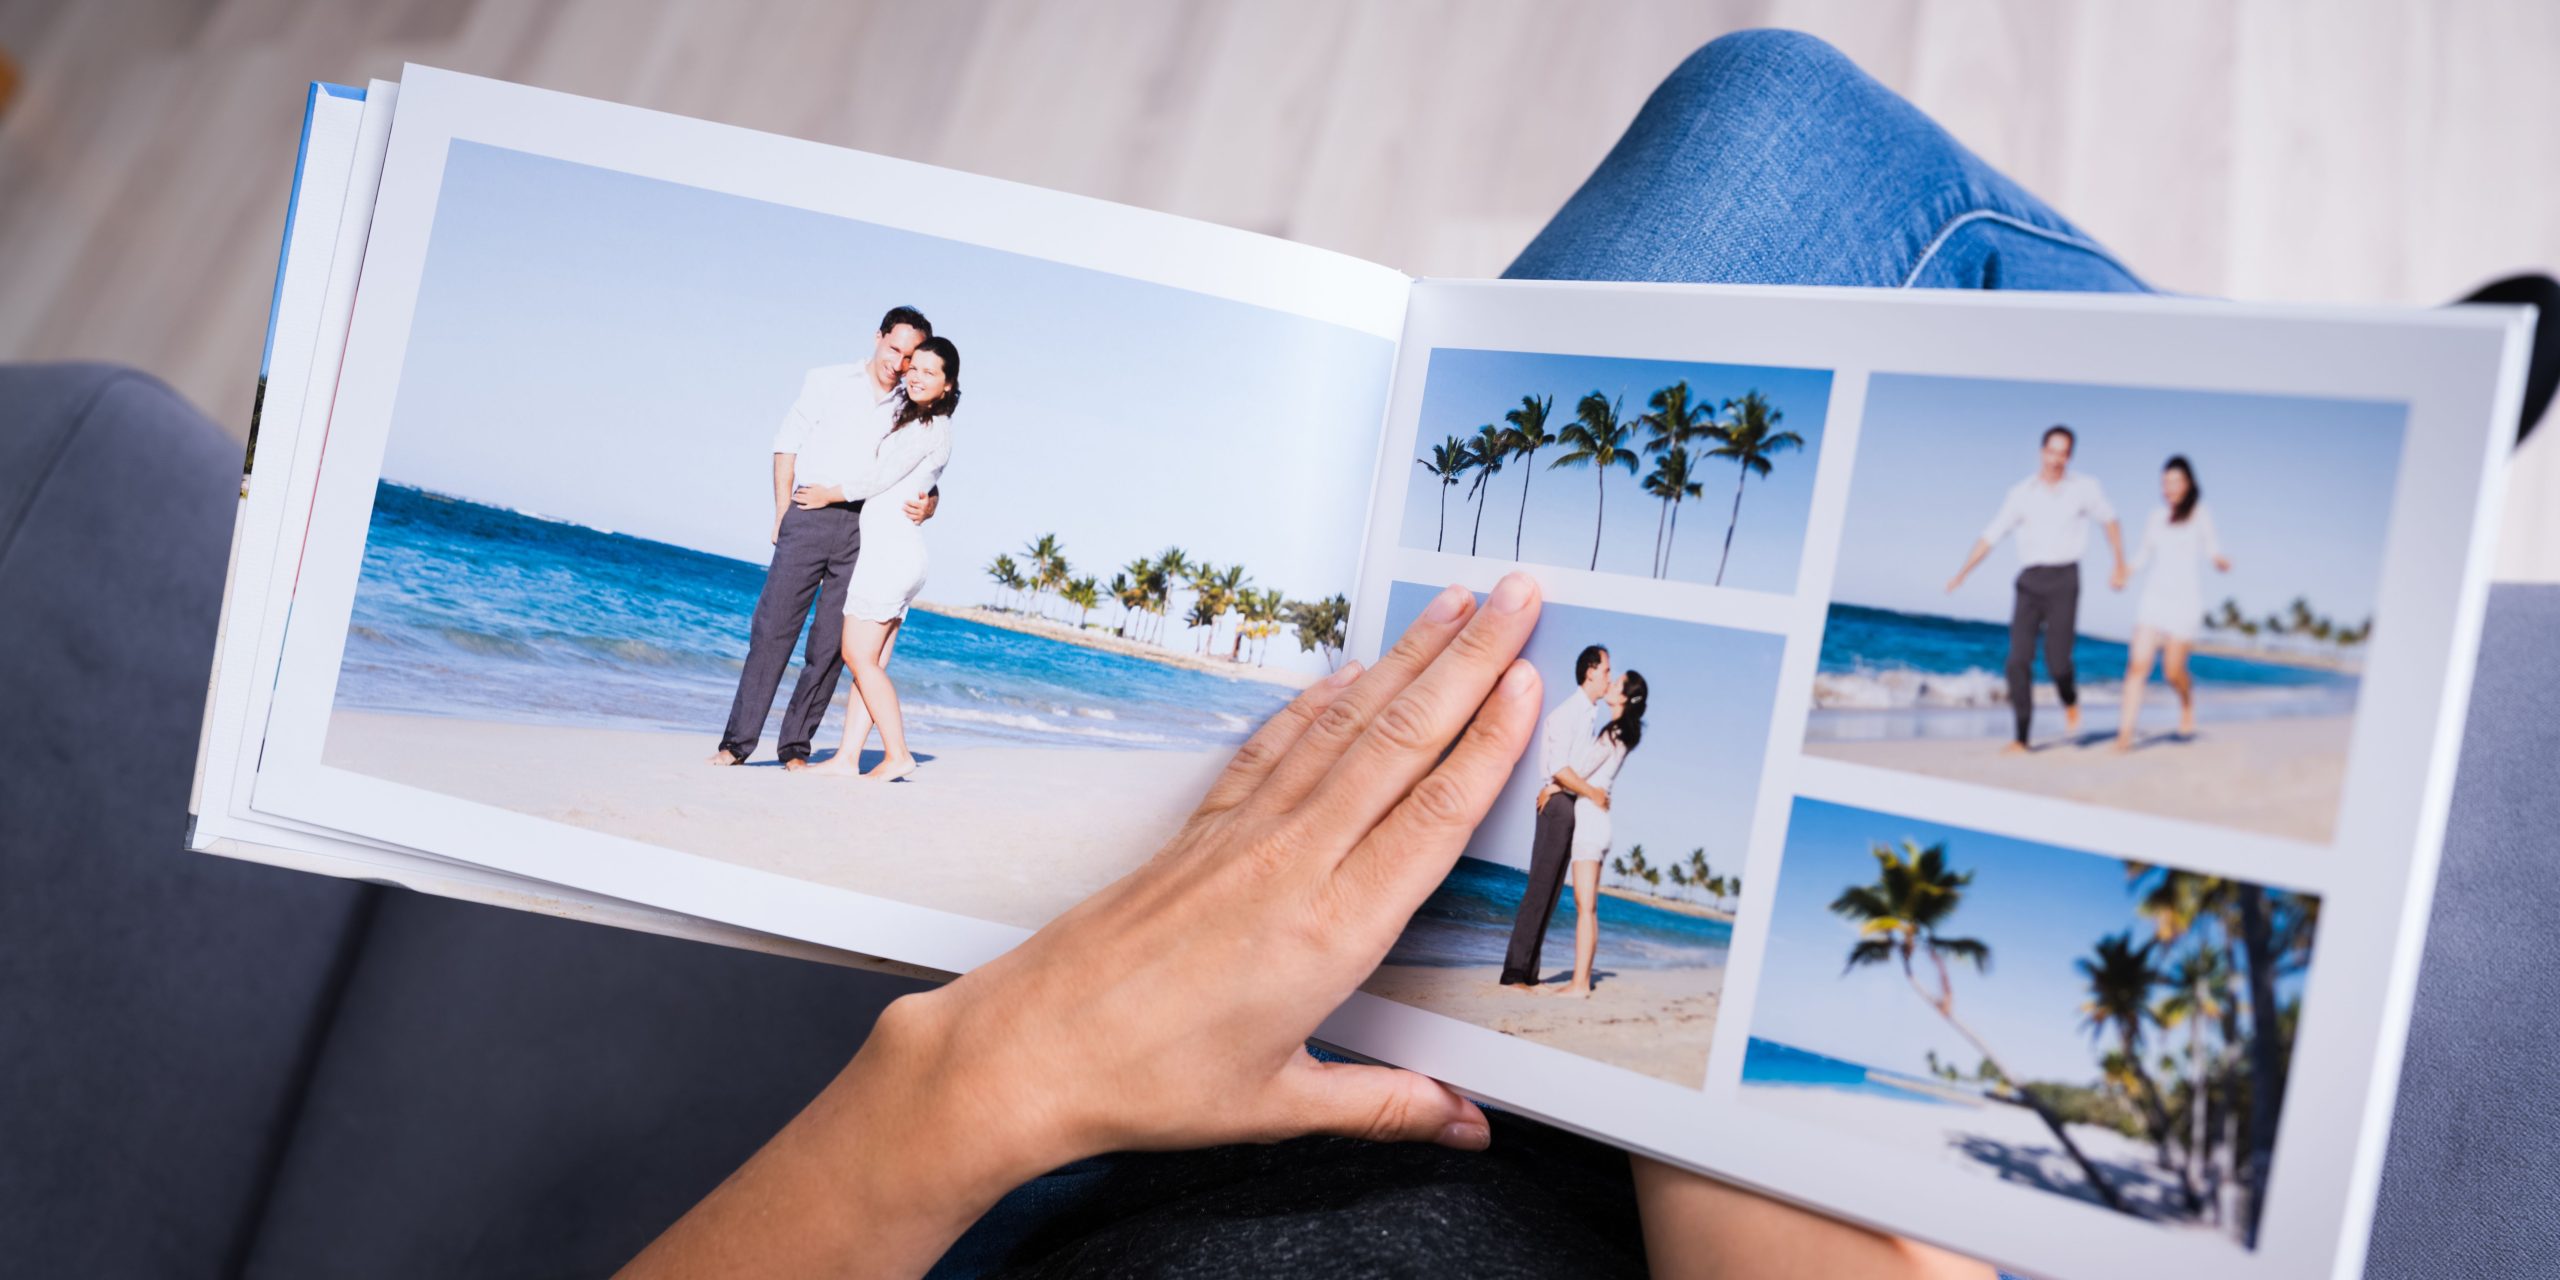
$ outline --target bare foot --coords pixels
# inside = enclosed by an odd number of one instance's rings
[[[2023,755],[2028,753],[2030,749],[2026,743],[2012,741],[2003,748],[2001,754],[2006,755]]]
[[[725,767],[737,765],[741,760],[731,755],[725,748],[717,750],[708,757],[706,763],[715,766]]]
[[[872,769],[860,775],[867,781],[892,782],[905,778],[916,770],[918,762],[911,754],[902,756],[885,758]]]
[[[2112,744],[2111,750],[2118,754],[2127,754],[2134,750],[2135,744],[2135,738],[2129,733],[2117,735]]]
[[[2080,708],[2075,704],[2065,708],[2066,734],[2076,737],[2081,731],[2082,720]]]
[[[789,772],[800,772],[813,768],[808,759],[804,757],[795,757],[783,760],[783,767]]]
[[[859,775],[854,755],[840,751],[824,763],[804,762],[802,771],[823,775],[855,777]]]
[[[2197,732],[2197,727],[2192,710],[2182,712],[2178,732],[2183,737],[2194,737]]]

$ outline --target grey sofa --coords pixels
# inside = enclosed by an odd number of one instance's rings
[[[911,987],[894,979],[526,915],[183,852],[184,811],[235,494],[239,447],[148,376],[103,366],[0,366],[0,1122],[0,1271],[31,1276],[599,1274],[628,1257],[783,1123],[851,1055],[880,1006]],[[2504,587],[2495,597],[2369,1270],[2384,1276],[2508,1275],[2549,1270],[2560,1225],[2560,1100],[2544,1081],[2560,1052],[2560,970],[2548,960],[2560,891],[2560,687],[2540,665],[2560,653],[2560,589]],[[1595,1201],[1624,1196],[1610,1155],[1552,1135],[1504,1134],[1508,1166],[1332,1144],[1288,1174],[1258,1152],[1152,1167],[1123,1203],[1134,1222],[1214,1179],[1233,1218],[1356,1212],[1409,1263],[1417,1234],[1451,1222],[1449,1187],[1498,1201],[1568,1160],[1591,1168]],[[1451,1274],[1536,1274],[1540,1242],[1452,1232],[1435,1256]],[[1598,1205],[1578,1220],[1583,1261],[1626,1267],[1633,1219]],[[1361,1273],[1365,1232],[1340,1232],[1330,1256],[1293,1255],[1292,1268]],[[1111,1270],[1182,1271],[1179,1259],[1120,1251]]]

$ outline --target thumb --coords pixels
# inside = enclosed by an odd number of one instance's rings
[[[1475,1104],[1428,1077],[1402,1069],[1322,1061],[1302,1054],[1280,1080],[1284,1111],[1294,1129],[1386,1142],[1425,1141],[1462,1150],[1481,1150],[1490,1145],[1489,1121]]]

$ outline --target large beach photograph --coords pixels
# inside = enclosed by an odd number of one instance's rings
[[[2229,1244],[2235,1254],[2256,1245],[2320,903],[2309,895],[1801,798],[1793,808],[1741,1077],[1741,1105],[1816,1127],[1832,1140],[1880,1148],[1979,1184],[1986,1213],[2007,1195],[2055,1196]]]
[[[2378,587],[2407,410],[2399,403],[1886,374],[1871,378],[1806,735],[1809,755],[2320,843],[2333,835]]]
[[[1334,324],[1033,257],[496,147],[457,141],[448,160],[323,753],[327,765],[667,848],[1001,923],[1035,927],[1156,848],[1251,729],[1340,660],[1390,342]]]
[[[1430,350],[1399,541],[1408,548],[1783,594],[1795,590],[1831,387],[1828,371],[1532,352],[1442,348]]]
[[[1450,876],[1423,905],[1364,990],[1375,995],[1683,1086],[1701,1087],[1715,1029],[1779,674],[1783,637],[1550,602],[1522,656],[1541,674],[1547,707],[1532,745]],[[1430,602],[1439,588],[1397,581],[1387,602],[1387,634],[1400,632]]]

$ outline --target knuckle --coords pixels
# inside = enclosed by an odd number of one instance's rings
[[[1408,1093],[1401,1089],[1392,1089],[1384,1092],[1371,1109],[1362,1137],[1383,1142],[1399,1136],[1409,1128],[1412,1118],[1412,1106]]]
[[[1342,699],[1327,705],[1316,717],[1309,731],[1329,741],[1343,740],[1358,734],[1364,723],[1364,710],[1360,704],[1349,699]]]
[[[1417,818],[1434,826],[1453,827],[1466,825],[1472,816],[1472,806],[1466,787],[1444,770],[1425,777],[1408,794],[1406,804]]]
[[[1377,717],[1371,730],[1384,745],[1401,751],[1418,752],[1437,745],[1435,719],[1429,708],[1420,697],[1409,693],[1392,700]]]

